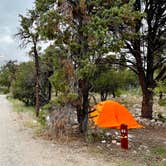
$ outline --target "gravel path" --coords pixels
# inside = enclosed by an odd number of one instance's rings
[[[117,164],[108,162],[101,158],[98,157],[101,155],[94,155],[88,152],[87,147],[73,147],[66,145],[53,144],[47,141],[33,138],[33,134],[31,129],[25,129],[16,121],[15,114],[12,110],[12,105],[6,100],[5,95],[0,95],[0,166],[77,166],[114,166]]]

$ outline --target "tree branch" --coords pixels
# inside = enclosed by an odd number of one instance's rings
[[[166,77],[166,66],[163,67],[163,68],[156,77],[155,80],[156,81],[158,82],[159,81],[165,77]]]
[[[166,57],[162,57],[156,64],[155,63],[152,70],[154,71],[159,68],[161,68],[166,61]]]

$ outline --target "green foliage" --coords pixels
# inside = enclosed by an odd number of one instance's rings
[[[48,114],[48,112],[47,111],[42,109],[40,112],[38,119],[38,121],[42,126],[46,126],[46,118]]]
[[[124,90],[130,89],[134,87],[137,87],[138,85],[137,79],[135,74],[129,70],[121,70],[111,69],[104,67],[104,69],[100,70],[100,74],[98,70],[97,73],[98,73],[97,75],[92,82],[92,86],[94,87],[94,91],[97,92],[99,92],[101,94],[107,93],[108,94],[112,93],[113,95],[117,94],[118,96],[119,89],[126,89]]]
[[[119,55],[123,50],[122,48],[126,47],[126,42],[132,46],[128,49],[133,53],[140,52],[139,50],[133,50],[131,49],[140,44],[135,42],[140,36],[139,31],[136,30],[136,25],[145,15],[138,10],[135,10],[135,3],[138,1],[131,0],[127,1],[121,0],[110,1],[104,0],[81,1],[45,0],[36,0],[34,10],[27,11],[30,14],[25,17],[21,15],[21,27],[18,35],[24,39],[23,42],[24,45],[35,40],[36,45],[40,38],[46,41],[49,40],[53,43],[45,52],[40,61],[46,65],[41,67],[41,78],[40,82],[41,90],[41,95],[45,101],[44,97],[47,93],[47,86],[50,81],[52,88],[52,92],[56,94],[56,102],[62,104],[73,100],[73,93],[75,97],[74,88],[81,92],[79,98],[82,99],[84,91],[87,95],[92,86],[93,87],[93,91],[103,93],[114,93],[118,91],[118,89],[130,89],[138,86],[137,78],[135,75],[125,68],[127,66],[137,73],[137,69],[145,65],[134,61],[139,59],[138,54],[136,58],[132,55],[127,59],[128,54]],[[80,79],[86,80],[86,88],[81,88],[78,83]],[[65,1],[67,8],[62,9],[62,5]],[[119,69],[119,64],[125,66],[124,68]],[[69,69],[70,65],[73,67],[71,71]],[[43,70],[45,74],[42,74]],[[29,41],[29,36],[31,37]]]
[[[164,99],[159,99],[159,105],[161,106],[165,106],[166,104],[166,98],[162,98]]]
[[[4,66],[3,65],[0,71],[0,86],[4,88],[1,89],[5,92],[3,93],[8,93],[10,89],[12,83],[15,79],[16,74],[17,66],[15,63],[15,61],[11,61],[7,62]]]
[[[139,84],[137,75],[133,72],[131,70],[125,69],[122,71],[123,70],[120,71],[121,75],[121,76],[123,80],[122,82],[123,82],[122,88],[128,90],[132,89],[133,88],[138,88]]]
[[[32,62],[26,62],[28,63],[23,63],[19,65],[18,70],[16,73],[16,79],[12,85],[12,91],[13,97],[18,99],[22,101],[27,105],[34,105],[35,103],[35,80],[34,63]]]
[[[31,106],[26,106],[25,103],[17,99],[13,99],[13,98],[9,96],[8,99],[13,105],[13,109],[14,111],[19,113],[22,112],[30,112],[34,113],[34,108]]]
[[[163,122],[166,122],[166,118],[163,116],[161,112],[159,112],[158,115],[157,115],[159,120]]]
[[[1,93],[4,94],[8,94],[10,92],[8,88],[6,87],[0,87],[0,95]]]
[[[56,70],[54,73],[49,79],[54,89],[58,92],[63,92],[68,90],[67,82],[65,80],[65,74],[63,70],[59,70],[59,71],[56,72]]]
[[[164,81],[159,81],[157,84],[157,86],[154,91],[156,94],[159,94],[159,103],[158,101],[159,105],[164,106],[166,105],[166,95],[165,97],[166,93],[166,80],[162,80]]]
[[[155,92],[160,93],[161,92],[166,94],[166,79],[162,81],[159,81],[155,90]]]
[[[21,63],[18,67],[18,69],[16,73],[16,78],[15,80],[12,84],[12,89],[11,87],[13,97],[18,99],[22,101],[27,105],[35,105],[35,69],[34,62],[24,62],[26,63]],[[41,63],[41,68],[42,70],[40,74],[40,97],[41,105],[43,105],[48,102],[48,81],[47,70],[46,66]]]

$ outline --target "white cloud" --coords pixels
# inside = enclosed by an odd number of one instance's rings
[[[27,10],[32,8],[34,0],[0,0],[1,4],[0,5],[0,67],[1,65],[1,64],[9,60],[27,61],[29,57],[27,55],[28,49],[22,50],[21,51],[18,47],[18,40],[17,42],[13,35],[17,33],[17,29],[19,26],[19,19],[18,15],[21,14],[25,14]]]
[[[0,58],[4,58],[4,55],[0,55]]]
[[[12,37],[8,35],[4,36],[1,36],[0,39],[0,43],[3,44],[9,44],[14,43],[14,41]]]

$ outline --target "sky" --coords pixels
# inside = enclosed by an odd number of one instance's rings
[[[28,56],[28,50],[26,49],[20,49],[18,39],[15,39],[13,35],[17,33],[19,26],[19,19],[18,15],[21,14],[25,14],[28,9],[32,9],[34,0],[0,0],[0,64],[2,64],[10,60],[16,60],[20,62],[21,61],[26,61],[29,59]]]

